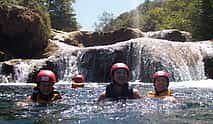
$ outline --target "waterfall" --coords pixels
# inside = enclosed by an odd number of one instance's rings
[[[52,41],[53,42],[59,46],[60,46],[58,51],[56,55],[54,56],[49,57],[48,60],[47,66],[51,64],[52,64],[53,67],[45,67],[48,68],[54,68],[51,70],[55,70],[56,74],[58,78],[58,80],[67,81],[71,81],[71,77],[76,74],[81,73],[82,73],[80,69],[78,69],[77,65],[78,61],[78,57],[81,53],[81,49],[78,48],[73,46],[70,46],[61,42],[55,41],[56,42]]]
[[[32,71],[31,64],[22,62],[20,64],[14,65],[14,75],[15,73],[14,80],[16,82],[25,82],[27,79],[30,71],[31,72]]]
[[[167,41],[167,40],[152,39],[148,38],[137,38],[139,39],[134,39],[124,42],[118,43],[111,45],[99,47],[93,47],[84,49],[81,56],[80,63],[80,67],[87,71],[87,76],[90,81],[109,81],[110,77],[109,72],[111,65],[116,62],[122,62],[126,63],[130,66],[131,74],[131,78],[134,82],[134,80],[139,80],[145,82],[151,82],[152,74],[156,71],[161,70],[165,70],[170,73],[171,81],[180,81],[195,80],[199,80],[206,79],[204,68],[203,56],[200,50],[200,46],[195,43],[189,42],[184,43]]]
[[[171,80],[176,81],[197,80],[205,79],[206,77],[205,76],[203,58],[200,51],[199,47],[193,43],[187,42],[189,43],[169,42],[171,41],[152,39],[134,39],[133,42],[135,42],[134,49],[134,53],[136,57],[133,59],[138,63],[135,63],[136,67],[134,71],[138,73],[135,78],[139,80],[147,81],[149,82],[151,78],[151,74],[159,70],[165,70],[169,72],[170,74]]]
[[[44,59],[26,60],[14,60],[10,63],[16,63],[14,64],[0,64],[0,69],[1,71],[0,76],[1,82],[34,82],[37,74],[38,70],[43,69],[49,69],[55,72],[58,78],[58,80],[70,82],[71,78],[74,74],[80,73],[84,75],[87,82],[106,82],[110,81],[110,71],[111,65],[117,62],[123,62],[129,65],[130,69],[130,79],[134,81],[138,80],[144,82],[152,82],[152,74],[156,71],[161,70],[165,70],[169,72],[171,81],[180,81],[199,80],[206,79],[203,59],[207,56],[211,56],[213,52],[213,49],[211,45],[206,45],[206,43],[199,43],[187,42],[183,43],[179,42],[173,42],[165,40],[156,39],[148,38],[138,38],[136,39],[132,39],[128,41],[118,43],[110,45],[81,48],[70,46],[60,42],[54,42],[60,47],[56,54]]]
[[[67,53],[65,53],[61,55],[58,61],[56,61],[56,65],[57,65],[56,67],[58,71],[58,76],[59,80],[68,81],[70,81],[72,76],[75,74],[80,73],[78,70],[77,65],[76,67],[77,63],[77,57],[71,54],[73,53],[71,52]]]

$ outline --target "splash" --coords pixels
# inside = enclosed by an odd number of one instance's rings
[[[171,88],[203,88],[212,89],[213,87],[213,80],[209,79],[208,80],[204,80],[194,81],[189,81],[177,82],[179,83],[175,82],[171,82],[170,85]]]

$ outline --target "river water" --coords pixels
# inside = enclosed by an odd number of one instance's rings
[[[171,103],[163,100],[146,98],[137,100],[117,101],[105,101],[99,104],[96,103],[96,99],[100,93],[104,90],[107,83],[86,83],[84,88],[75,89],[71,88],[69,83],[65,82],[59,82],[55,88],[63,95],[63,100],[59,101],[50,105],[44,106],[38,105],[32,102],[28,102],[25,100],[27,96],[31,95],[32,91],[32,85],[23,83],[14,83],[0,84],[0,124],[71,124],[140,124],[202,124],[209,124],[213,122],[213,80],[205,80],[201,81],[194,81],[171,83],[170,87],[174,96],[178,99],[178,103]],[[142,95],[145,95],[148,90],[152,90],[153,86],[149,83],[132,82],[130,86],[139,89]]]

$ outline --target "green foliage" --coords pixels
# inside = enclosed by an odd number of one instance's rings
[[[195,38],[199,40],[205,40],[212,39],[213,37],[213,1],[211,0],[194,0],[193,3],[195,7],[196,8],[197,8],[193,15],[193,18],[192,23],[194,27],[192,33],[194,38]]]
[[[189,0],[169,0],[163,4],[161,8],[164,8],[164,13],[166,13],[162,16],[162,20],[158,28],[157,28],[158,30],[165,29],[170,29],[174,28],[176,29],[183,30],[191,32],[191,15],[190,11],[191,1]]]
[[[49,27],[51,24],[52,28],[54,28],[60,30],[67,31],[71,31],[78,30],[79,28],[79,26],[76,20],[75,16],[76,16],[73,12],[72,4],[76,1],[72,0],[20,0],[20,4],[27,7],[31,8],[35,8],[36,6],[36,10],[38,10],[40,14],[44,17],[44,23]]]
[[[95,31],[101,31],[106,32],[112,30],[113,30],[113,26],[108,26],[111,24],[114,17],[115,16],[111,13],[109,13],[107,12],[105,10],[99,18],[99,21],[100,23],[95,22],[94,26],[95,24]]]
[[[60,30],[67,31],[71,31],[78,30],[80,27],[75,17],[74,11],[72,5],[75,1],[76,0],[0,0],[0,4],[8,4],[6,5],[12,4],[24,6],[32,9],[38,12],[39,12],[43,19],[43,23],[46,27],[47,26],[48,31],[46,32],[50,33],[50,29],[51,27]]]
[[[143,31],[152,31],[159,30],[159,24],[161,23],[163,15],[165,14],[164,11],[164,9],[162,8],[158,8],[160,7],[153,9],[147,12],[141,19],[142,20],[141,25],[142,25],[141,28]]]
[[[100,25],[96,23],[96,26],[98,26],[99,31],[110,31],[118,29],[127,27],[131,27],[138,28],[144,31],[153,31],[167,29],[175,29],[187,31],[192,33],[193,38],[197,40],[205,40],[213,38],[213,1],[211,0],[154,0],[156,1],[145,0],[145,2],[137,7],[136,9],[129,12],[124,13],[114,19],[110,19],[110,18],[104,15],[103,16],[102,18],[108,18],[109,22],[104,22],[104,25]],[[100,20],[100,24],[103,23],[103,20]]]
[[[95,23],[96,29],[100,29],[95,31],[101,31],[106,32],[120,29],[121,28],[130,27],[137,28],[141,28],[145,27],[141,24],[144,24],[144,20],[141,17],[141,15],[143,15],[147,12],[154,7],[157,7],[161,5],[161,2],[152,2],[149,0],[147,0],[143,3],[145,4],[142,4],[136,9],[129,12],[124,13],[119,16],[115,19],[110,18],[106,16],[107,15],[102,14],[102,17],[99,17],[99,24],[97,23]],[[109,23],[104,22],[100,19],[103,18],[109,18],[104,20],[111,20],[107,22]],[[102,25],[103,24],[105,25]]]
[[[15,0],[0,0],[0,5],[4,5],[17,4],[17,1]]]
[[[72,4],[76,1],[72,0],[51,0],[53,1],[49,2],[49,10],[51,19],[52,27],[59,30],[67,31],[71,31],[78,30],[79,28],[79,26],[76,20],[73,8],[72,9]]]

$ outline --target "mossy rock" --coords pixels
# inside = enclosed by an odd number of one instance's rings
[[[41,15],[37,12],[27,8],[19,6],[12,6],[0,5],[0,48],[2,51],[6,51],[16,58],[35,58],[40,56],[44,50],[48,45],[48,42],[50,31],[49,27],[46,24],[44,20]]]

